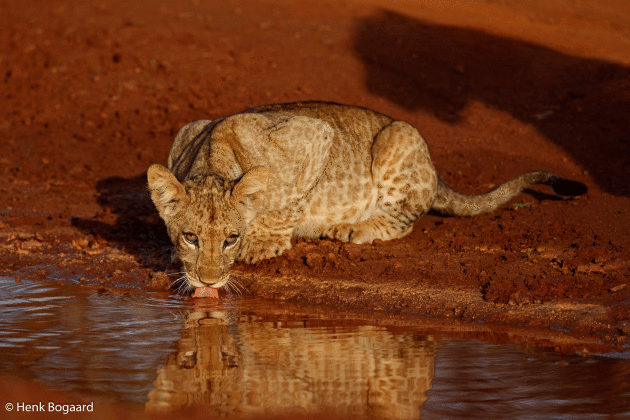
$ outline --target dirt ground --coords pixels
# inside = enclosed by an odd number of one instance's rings
[[[523,195],[494,213],[473,218],[424,217],[416,222],[413,233],[403,239],[361,246],[330,241],[294,240],[294,248],[280,257],[251,266],[238,264],[233,268],[250,293],[272,298],[347,308],[480,321],[502,328],[524,327],[586,334],[617,349],[627,349],[630,338],[630,29],[630,3],[623,0],[493,1],[283,0],[63,1],[32,2],[0,0],[0,76],[1,80],[0,123],[0,275],[24,279],[52,279],[113,287],[166,290],[175,277],[169,276],[170,242],[147,193],[145,172],[150,163],[164,163],[177,130],[190,121],[228,115],[256,105],[301,100],[324,100],[368,107],[415,125],[428,141],[437,170],[449,185],[464,193],[481,193],[520,173],[540,168],[587,184],[590,192],[578,198],[560,201],[545,188]]]

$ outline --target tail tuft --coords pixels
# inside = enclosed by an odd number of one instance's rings
[[[585,194],[588,190],[585,184],[579,182],[566,179],[557,176],[551,179],[545,183],[550,186],[556,194],[563,196],[577,196]]]

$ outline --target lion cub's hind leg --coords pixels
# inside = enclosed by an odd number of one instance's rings
[[[429,211],[435,198],[437,187],[437,176],[431,160],[427,145],[418,131],[408,123],[396,121],[386,127],[377,135],[372,147],[372,180],[378,190],[378,196],[373,214],[367,220],[352,224],[344,223],[332,226],[325,231],[322,236],[357,243],[371,243],[374,239],[389,240],[402,237],[411,232],[415,220]]]

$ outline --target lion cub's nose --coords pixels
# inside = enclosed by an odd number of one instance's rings
[[[214,267],[206,265],[202,265],[204,266],[199,267],[198,272],[199,280],[204,283],[211,286],[219,282],[223,279],[224,275],[224,270],[220,267]]]

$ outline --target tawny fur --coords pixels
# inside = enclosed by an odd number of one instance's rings
[[[468,216],[492,211],[532,185],[542,183],[552,185],[557,192],[577,195],[586,191],[583,185],[543,171],[530,172],[505,183],[487,194],[468,196],[455,192],[440,180],[435,171],[426,143],[418,131],[409,124],[363,108],[318,102],[262,106],[225,118],[197,121],[182,128],[175,139],[168,160],[168,168],[155,164],[148,169],[148,179],[152,197],[185,268],[188,282],[195,287],[207,286],[220,287],[228,281],[230,267],[236,259],[251,263],[279,255],[291,247],[290,237],[329,238],[357,243],[371,243],[374,239],[387,240],[403,237],[411,231],[415,220],[432,209],[445,214]]]

